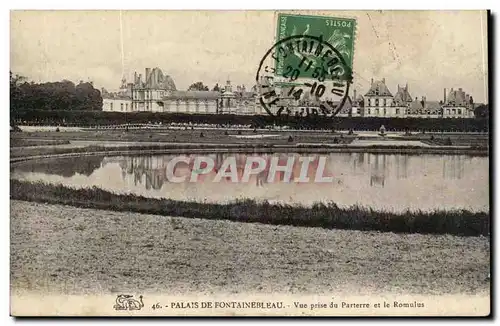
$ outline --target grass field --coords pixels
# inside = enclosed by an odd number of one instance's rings
[[[232,130],[189,130],[145,130],[117,131],[109,130],[80,132],[76,131],[60,132],[51,131],[11,133],[11,139],[22,138],[29,138],[59,140],[85,140],[108,141],[161,142],[194,143],[224,143],[252,144],[259,143],[272,144],[305,143],[321,143],[332,144],[336,141],[347,144],[357,137],[363,140],[363,136],[334,132],[274,131],[260,131],[256,132],[245,130],[238,131]],[[485,134],[424,133],[414,133],[408,136],[404,136],[400,132],[397,139],[404,140],[420,140],[441,145],[440,140],[446,140],[450,138],[452,145],[461,146],[470,146],[489,147],[489,136]],[[265,138],[237,138],[241,136],[249,136],[253,137],[265,134]],[[289,142],[289,135],[294,140]],[[204,137],[199,137],[202,132]]]
[[[70,141],[61,139],[62,140],[40,139],[28,139],[12,137],[11,136],[10,147],[29,147],[34,146],[32,147],[41,146],[48,146],[61,145],[70,144]]]
[[[448,235],[432,235],[384,233],[242,223],[220,220],[189,219],[164,216],[76,208],[67,206],[42,204],[11,200],[11,285],[13,291],[20,290],[45,293],[65,293],[82,295],[88,293],[167,293],[171,295],[191,293],[301,293],[339,295],[343,294],[356,295],[385,292],[406,294],[489,293],[489,237],[459,237]]]

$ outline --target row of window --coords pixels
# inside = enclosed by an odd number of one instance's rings
[[[460,115],[462,114],[462,110],[460,109],[451,109],[451,112],[450,110],[450,109],[446,109],[446,114],[449,115],[451,113],[452,115],[456,115],[456,114]]]
[[[124,103],[120,103],[120,110],[123,111],[124,111],[124,106],[125,108],[125,111],[128,111],[128,103],[125,103],[125,106],[124,105]],[[110,109],[111,110],[113,110],[113,102],[111,102],[109,103]]]
[[[132,99],[139,100],[140,100],[147,99],[145,100],[151,99],[155,99],[152,91],[145,91],[143,92],[133,92],[132,97]],[[166,92],[164,91],[157,91],[158,100],[160,98],[161,98],[166,95]]]
[[[446,109],[446,115],[462,115],[462,109]],[[424,111],[420,110],[418,110],[416,114],[426,114],[430,115],[431,114],[440,114],[441,112],[442,111],[435,112],[437,111],[432,112],[431,110]],[[373,110],[375,115],[379,115],[380,114],[380,110],[378,108]],[[395,115],[399,115],[401,111],[400,111],[399,107],[395,109]],[[383,108],[383,115],[387,115],[387,111],[386,108]],[[371,114],[372,110],[368,107],[367,112],[369,114]],[[411,110],[410,112],[409,110],[408,114],[412,114]]]
[[[385,99],[382,99],[382,102],[380,102],[378,98],[376,99],[374,99],[374,106],[379,106],[380,104],[381,103],[382,103],[382,106],[387,106],[387,99],[383,98]],[[370,101],[373,103],[373,100]]]
[[[378,109],[374,109],[374,111],[373,111],[375,115],[379,115],[380,114],[380,110],[377,108]],[[385,108],[383,108],[383,115],[386,115],[387,111],[387,109]],[[370,108],[367,109],[367,114],[371,114],[371,112],[372,112]],[[396,109],[396,114],[399,114],[400,113],[400,109]]]

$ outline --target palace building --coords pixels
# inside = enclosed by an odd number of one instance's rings
[[[248,91],[244,85],[239,85],[234,88],[229,80],[217,91],[185,91],[177,90],[174,81],[171,76],[164,74],[160,68],[145,68],[145,75],[134,73],[133,81],[129,83],[123,78],[119,89],[111,92],[102,89],[103,105],[103,111],[118,112],[155,112],[178,113],[207,114],[235,114],[244,115],[267,114],[266,110],[262,107],[259,100],[262,89],[254,86]],[[472,97],[460,88],[456,90],[451,89],[449,93],[444,89],[443,99],[439,101],[428,101],[425,96],[413,98],[409,91],[408,83],[403,87],[398,84],[396,93],[393,95],[387,86],[385,78],[378,80],[372,78],[369,89],[364,96],[353,90],[353,94],[347,97],[338,115],[343,116],[361,117],[438,118],[469,118],[474,117],[475,104]],[[320,101],[316,98],[310,98],[307,92],[301,99],[297,100],[292,96],[288,96],[289,87],[285,85],[275,87],[280,99],[270,110],[275,111],[282,107],[286,110],[282,114],[302,115],[314,111],[318,112]],[[261,80],[261,84],[273,83],[272,77],[266,76],[270,80]]]
[[[404,87],[397,86],[398,88],[396,93],[393,97],[385,82],[385,77],[381,80],[377,81],[371,80],[370,88],[364,97],[364,106],[361,110],[360,116],[371,117],[396,117],[405,118],[409,117],[416,118],[469,118],[474,117],[474,105],[472,97],[464,92],[460,87],[458,91],[452,89],[446,97],[446,88],[444,91],[444,98],[440,101],[428,101],[425,95],[419,100],[417,96],[413,99],[409,91],[408,84]]]
[[[122,84],[119,90],[111,92],[102,89],[103,103],[103,110],[117,112],[157,112],[180,113],[231,114],[258,114],[260,110],[255,90],[247,91],[245,86],[237,86],[235,91],[229,79],[220,91],[178,91],[173,80],[169,75],[164,74],[160,68],[146,68],[144,81],[142,74],[134,73],[134,79],[132,83],[127,83],[125,78],[122,79]]]

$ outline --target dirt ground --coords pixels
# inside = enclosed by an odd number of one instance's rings
[[[215,293],[348,293],[356,295],[384,292],[412,294],[483,293],[489,291],[490,246],[488,238],[382,233],[265,225],[113,212],[25,202],[11,200],[11,289],[18,290],[51,293],[78,294],[114,293],[132,291],[180,293],[194,292],[210,294]]]

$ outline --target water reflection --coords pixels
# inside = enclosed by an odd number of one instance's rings
[[[79,159],[62,159],[21,164],[11,169],[11,178],[39,180],[79,187],[96,186],[116,192],[129,192],[149,197],[202,201],[221,202],[242,198],[310,204],[317,201],[333,201],[341,205],[360,205],[394,210],[450,208],[489,209],[488,158],[453,155],[404,155],[359,153],[309,154],[224,154],[207,154],[214,162],[214,168],[205,174],[199,175],[196,182],[189,182],[195,155],[187,155],[189,161],[176,163],[172,174],[177,177],[188,176],[186,181],[181,183],[169,181],[167,165],[176,155],[101,157],[86,157]],[[234,157],[236,162],[236,176],[241,180],[247,158],[257,156],[268,162],[273,157],[278,157],[278,165],[285,166],[289,157],[296,157],[291,172],[291,180],[301,176],[300,158],[312,156],[312,161],[305,171],[307,182],[285,182],[285,171],[278,172],[274,182],[269,182],[269,165],[260,173],[250,175],[248,182],[235,182],[228,176],[222,178],[219,184],[212,182],[228,157]],[[323,176],[333,178],[327,183],[314,183],[320,157],[327,157]]]
[[[102,166],[103,158],[98,156],[94,157],[93,156],[80,159],[71,159],[71,161],[63,159],[53,160],[55,159],[47,160],[43,160],[35,162],[30,161],[10,170],[17,171],[58,175],[65,177],[71,177],[77,175],[81,175],[90,176],[94,171]]]
[[[301,177],[301,173],[310,180],[307,182],[314,182],[317,173],[318,173],[320,157],[324,157],[327,163],[330,158],[323,155],[306,155],[311,158],[305,173],[302,170],[301,155],[279,154],[210,154],[202,156],[212,159],[214,163],[214,167],[210,172],[199,175],[197,183],[214,181],[215,176],[223,166],[224,161],[231,157],[235,158],[236,166],[236,173],[240,182],[244,173],[246,163],[248,158],[255,157],[261,158],[266,162],[264,171],[254,174],[250,174],[248,183],[261,187],[269,182],[270,166],[270,162],[273,157],[278,157],[278,166],[285,166],[290,157],[294,158],[290,176],[290,180]],[[121,170],[122,180],[127,181],[132,178],[134,186],[143,185],[147,190],[152,189],[160,190],[165,184],[170,182],[167,171],[167,167],[171,160],[180,157],[177,155],[165,155],[161,156],[108,157],[103,158],[100,166],[103,168],[110,164],[118,164]],[[173,167],[173,175],[177,177],[186,176],[188,181],[194,169],[194,160],[201,155],[187,155],[186,157],[189,163],[183,162],[177,162]],[[273,183],[285,183],[287,179],[284,171],[277,171]],[[325,166],[321,175],[325,177],[334,177],[334,174],[329,166]],[[232,182],[230,177],[223,177],[221,182]],[[256,163],[250,166],[256,168]]]

